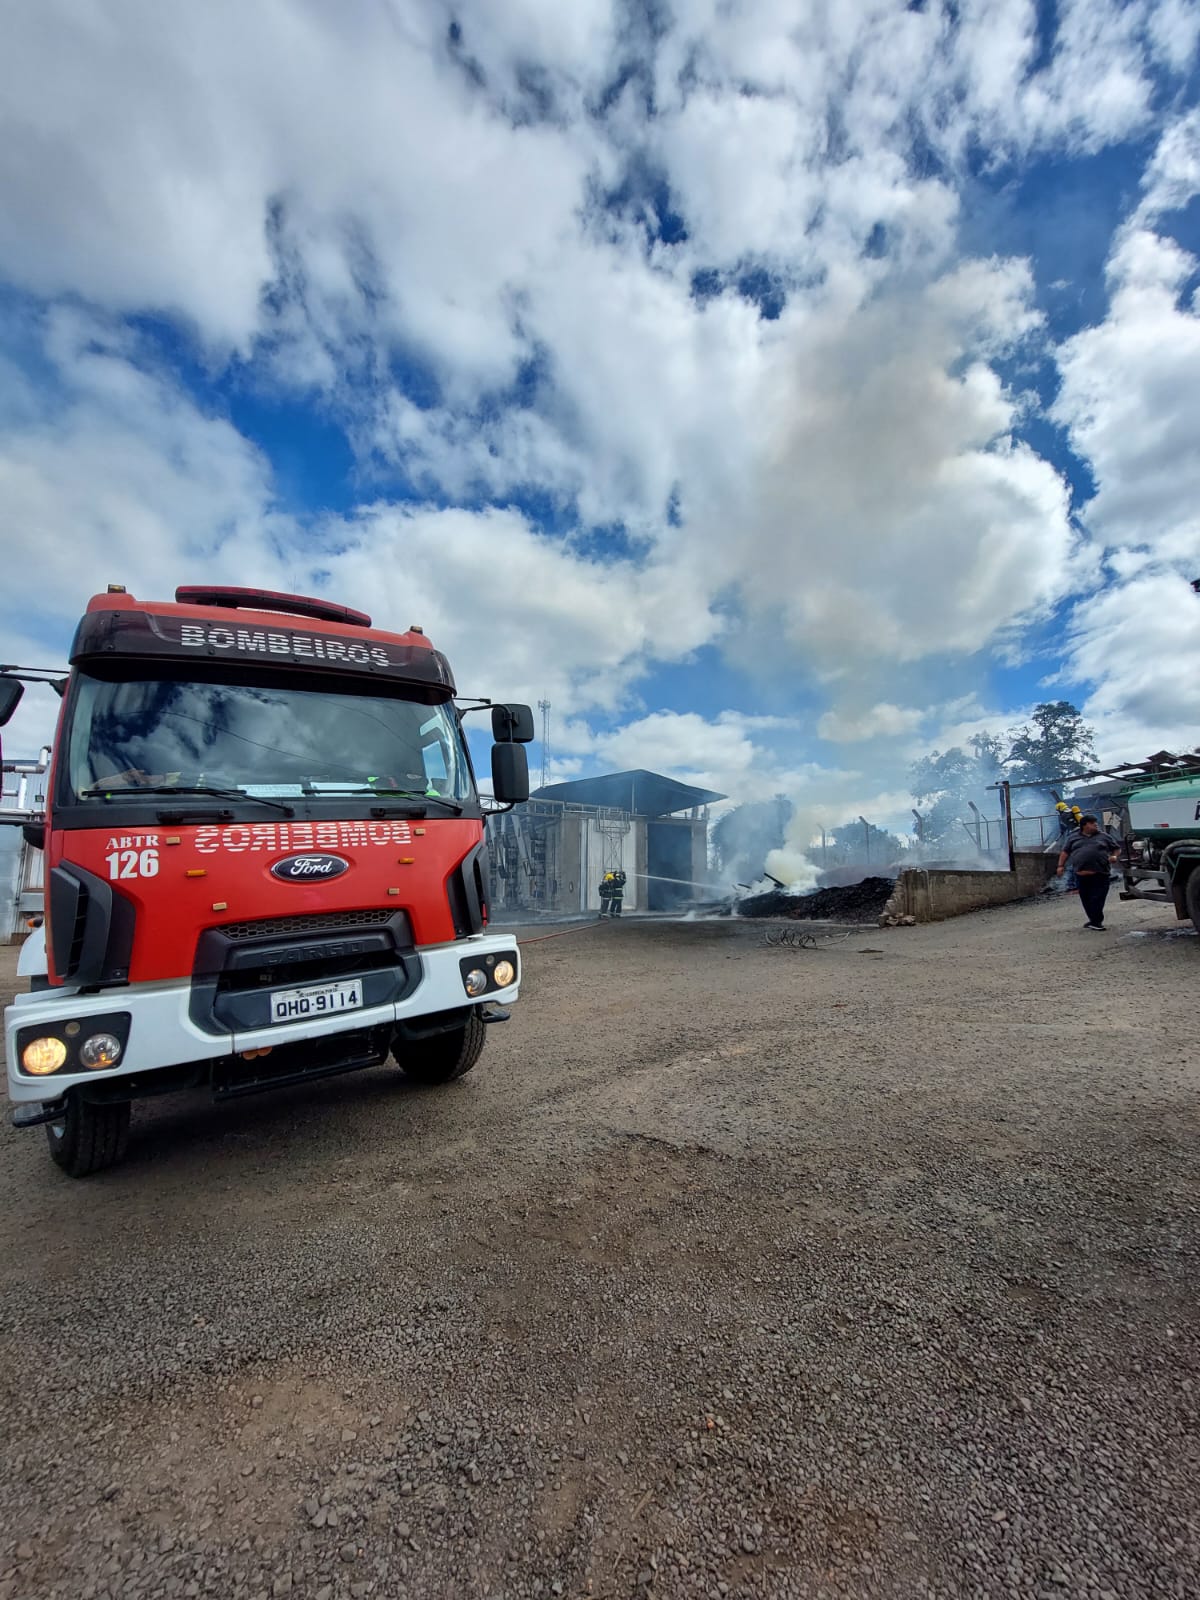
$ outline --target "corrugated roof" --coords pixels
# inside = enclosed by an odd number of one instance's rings
[[[665,816],[727,798],[722,794],[682,783],[674,779],[641,769],[549,785],[536,791],[535,797],[586,805],[620,809],[637,816],[652,817]]]

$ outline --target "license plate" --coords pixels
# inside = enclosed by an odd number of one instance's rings
[[[271,994],[271,1019],[275,1024],[332,1015],[361,1008],[363,1001],[361,980],[343,982],[276,991]]]

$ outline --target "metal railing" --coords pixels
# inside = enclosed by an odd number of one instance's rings
[[[17,824],[32,820],[41,814],[45,803],[44,793],[49,754],[46,749],[38,760],[5,762],[0,777],[0,943],[6,943],[24,936],[29,931],[29,918],[42,915],[44,855],[25,840]]]
[[[1054,847],[1061,837],[1057,811],[1026,817],[1014,811],[1012,822],[1014,848],[1020,851],[1045,851]],[[968,819],[958,819],[963,833],[975,846],[982,856],[1006,855],[1009,847],[1005,817],[987,818],[977,814]]]

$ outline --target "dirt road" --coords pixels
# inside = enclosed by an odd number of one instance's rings
[[[444,1092],[413,1091],[384,1069],[232,1106],[165,1100],[138,1109],[128,1164],[82,1184],[51,1167],[39,1132],[0,1134],[0,1412],[4,1427],[0,1599],[153,1595],[326,1600],[366,1596],[1194,1596],[1200,1589],[1200,1354],[1196,1294],[1200,1248],[1200,1069],[1195,1052],[1198,943],[1161,909],[1112,907],[1110,934],[1082,936],[1077,906],[1043,901],[927,928],[860,931],[818,950],[765,949],[761,925],[622,923],[527,946],[525,997],[471,1076]]]

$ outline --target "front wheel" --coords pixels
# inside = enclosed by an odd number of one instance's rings
[[[445,1084],[462,1077],[475,1066],[482,1051],[486,1035],[486,1027],[478,1011],[472,1011],[464,1026],[421,1039],[398,1040],[393,1052],[398,1066],[406,1076],[419,1083],[432,1086]]]
[[[1200,864],[1193,867],[1185,885],[1185,900],[1187,911],[1198,933],[1200,933]]]
[[[119,1162],[125,1155],[128,1139],[131,1109],[129,1101],[94,1103],[82,1099],[76,1089],[67,1093],[63,1115],[46,1124],[50,1155],[57,1165],[73,1178],[83,1178]]]

